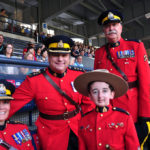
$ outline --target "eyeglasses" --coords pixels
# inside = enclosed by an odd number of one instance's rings
[[[7,47],[8,49],[12,49],[12,47]]]

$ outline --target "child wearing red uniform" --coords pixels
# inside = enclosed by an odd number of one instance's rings
[[[86,114],[79,123],[79,150],[104,150],[108,149],[113,150],[139,150],[140,146],[135,128],[132,117],[129,113],[122,109],[115,107],[110,106],[110,100],[114,98],[119,97],[126,93],[128,86],[126,82],[120,77],[116,75],[111,73],[107,70],[103,69],[98,69],[100,70],[96,70],[81,75],[76,78],[74,84],[77,91],[85,96],[89,96],[92,101],[96,104],[96,108],[91,112]]]

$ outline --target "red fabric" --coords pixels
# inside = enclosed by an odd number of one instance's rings
[[[110,105],[108,112],[100,113],[95,111],[91,112],[82,118],[80,122],[79,123],[79,150],[106,150],[106,145],[109,145],[111,150],[137,150],[140,146],[135,128],[131,115],[127,115],[126,113],[121,112],[112,110],[112,108]]]
[[[13,135],[19,132],[19,133],[23,131],[25,129],[27,130],[29,134],[30,134],[30,133],[26,125],[22,124],[12,124],[8,123],[7,122],[6,127],[5,129],[0,131],[0,138],[2,139],[9,144],[15,148],[19,150],[34,150],[33,146],[32,145],[32,141],[30,140],[23,142],[20,143],[22,144],[17,144],[13,138],[12,135]],[[6,148],[5,148],[0,145],[0,150],[6,150]]]
[[[41,74],[36,76],[32,77],[27,76],[27,77],[23,83],[21,84],[19,88],[17,88],[13,96],[15,100],[11,102],[11,109],[10,113],[11,115],[21,108],[23,106],[34,98],[38,108],[40,112],[47,114],[52,115],[62,114],[67,111],[71,111],[76,109],[74,105],[73,105],[66,99],[56,91],[52,85],[47,81],[43,75],[44,74]],[[43,150],[65,150],[67,149],[70,129],[77,135],[78,135],[78,120],[82,117],[80,116],[82,115],[78,114],[76,116],[68,120],[47,120],[40,117],[39,116],[36,122],[40,144]],[[50,74],[47,69],[47,74],[51,77],[53,81],[75,101],[80,104],[82,103],[84,104],[82,108],[84,112],[86,112],[92,109],[91,103],[93,106],[93,103],[86,97],[84,97],[77,92],[74,92],[71,83],[76,77],[82,73],[82,72],[70,70],[68,69],[66,75],[62,78],[55,77]]]
[[[150,117],[150,71],[148,63],[148,61],[144,59],[147,55],[146,56],[146,51],[142,42],[138,43],[139,42],[129,41],[125,41],[125,40],[121,38],[119,47],[110,48],[110,52],[113,59],[113,60],[126,75],[128,78],[128,82],[130,82],[138,80],[139,85],[138,88],[133,88],[128,90],[126,94],[123,96],[113,100],[112,103],[113,106],[122,108],[130,112],[134,120],[134,122],[136,122],[138,117]],[[94,69],[107,69],[112,73],[116,74],[122,77],[120,73],[112,66],[111,62],[107,58],[106,49],[105,51],[105,46],[104,46],[97,50],[95,54],[95,58]],[[135,56],[136,57],[118,59],[117,56],[117,52],[120,51],[124,51],[127,50],[134,50]]]

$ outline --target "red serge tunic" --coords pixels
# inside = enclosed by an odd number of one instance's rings
[[[113,150],[136,150],[140,149],[140,146],[135,128],[133,120],[131,116],[121,109],[115,108],[116,107],[112,108],[113,107],[109,106],[108,111],[103,113],[97,112],[94,110],[85,116],[83,117],[79,123],[79,150],[104,150],[108,149]]]
[[[23,106],[34,98],[37,105],[39,111],[45,114],[51,115],[55,115],[62,114],[67,111],[72,111],[76,109],[76,107],[69,102],[66,98],[59,94],[43,75],[44,74],[40,74],[32,77],[27,76],[27,77],[23,83],[17,88],[13,96],[15,100],[11,102],[11,109],[10,114],[12,115],[14,113]],[[77,114],[77,115],[67,120],[51,120],[43,119],[43,118],[39,116],[36,122],[37,129],[41,147],[44,150],[65,150],[67,149],[69,137],[70,129],[77,135],[78,135],[78,121],[81,117],[80,113]],[[72,85],[72,83],[76,77],[82,73],[83,72],[67,69],[67,72],[65,76],[61,78],[56,77],[49,73],[48,69],[46,69],[46,72],[57,85],[76,102],[80,104],[83,104],[83,108],[82,106],[83,111],[88,111],[92,109],[94,107],[90,105],[92,104],[93,105],[89,99],[89,98],[83,96],[77,92],[76,91]]]
[[[32,145],[32,138],[29,131],[27,126],[26,125],[13,122],[14,123],[7,121],[5,128],[2,130],[0,130],[0,138],[4,141],[12,146],[18,150],[34,150],[34,147]],[[6,148],[0,145],[0,150],[6,150]]]
[[[113,60],[117,65],[126,75],[128,79],[128,82],[138,81],[138,85],[137,89],[136,87],[129,89],[125,95],[116,99],[113,100],[112,103],[113,106],[121,108],[128,111],[132,115],[134,122],[136,122],[138,117],[146,117],[150,118],[150,71],[148,63],[146,51],[142,42],[128,41],[125,40],[121,38],[119,42],[121,44],[115,47],[109,48],[111,56]],[[122,77],[120,73],[115,69],[111,62],[107,59],[107,55],[106,50],[104,45],[103,47],[102,47],[96,51],[95,56],[94,69],[107,69],[112,73],[116,74]]]

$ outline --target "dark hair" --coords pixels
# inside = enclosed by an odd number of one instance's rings
[[[11,45],[12,47],[12,51],[11,56],[13,56],[14,47],[13,44],[9,43],[8,42],[5,46],[5,50],[4,53],[6,56],[6,49],[8,45]]]
[[[95,82],[102,82],[100,81],[93,81],[89,83],[87,87],[88,93],[90,93],[90,89],[92,84]],[[113,86],[106,82],[108,84],[111,91],[115,91],[113,87]]]
[[[41,57],[46,50],[47,52],[47,48],[44,48],[41,52]]]

